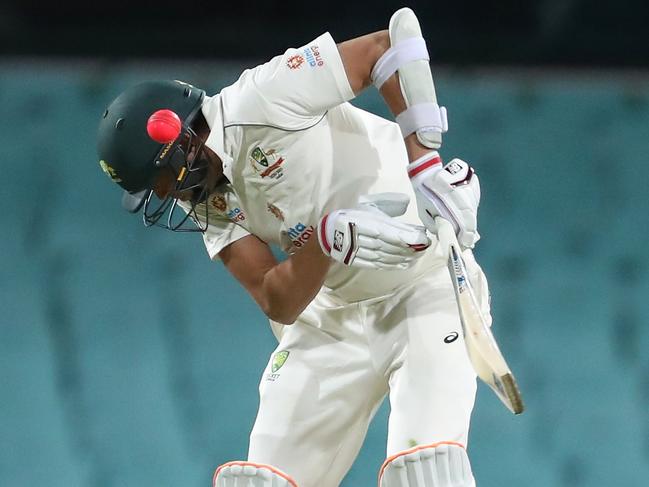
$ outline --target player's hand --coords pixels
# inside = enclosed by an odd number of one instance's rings
[[[382,193],[374,195],[362,197],[359,205],[355,208],[334,211],[324,216],[319,222],[317,234],[323,252],[337,261],[349,266],[374,269],[406,269],[417,260],[431,244],[424,227],[401,222],[393,218],[405,213],[409,200],[407,195],[400,193]]]
[[[415,192],[419,216],[426,227],[431,233],[436,233],[435,216],[440,216],[452,223],[460,245],[465,248],[473,248],[480,237],[477,228],[477,213],[480,200],[480,187],[478,178],[473,169],[465,162],[459,159],[454,159],[444,166],[437,152],[433,151],[426,156],[408,165],[408,173]]]

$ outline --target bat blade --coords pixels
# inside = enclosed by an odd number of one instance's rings
[[[487,322],[479,307],[475,294],[471,286],[463,259],[456,246],[451,242],[449,246],[448,265],[455,293],[466,346],[469,357],[478,376],[484,382],[492,389],[507,408],[515,414],[520,414],[525,410],[521,394],[514,376],[502,354]]]

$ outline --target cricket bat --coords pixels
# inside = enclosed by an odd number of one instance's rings
[[[488,324],[480,309],[478,302],[470,282],[469,278],[452,225],[446,220],[437,216],[435,220],[438,226],[438,237],[448,254],[448,268],[455,292],[465,343],[470,360],[478,377],[491,388],[507,408],[515,414],[520,414],[525,410],[521,394],[514,376],[501,352]]]

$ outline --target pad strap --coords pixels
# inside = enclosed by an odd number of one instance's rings
[[[379,89],[391,75],[392,76],[401,66],[413,61],[424,60],[429,61],[429,56],[425,40],[421,37],[412,37],[401,41],[389,48],[379,59],[372,70],[370,77],[375,87]]]
[[[448,125],[446,107],[441,107],[434,102],[416,104],[409,107],[396,117],[397,122],[404,138],[413,133],[418,131],[444,133],[448,131]]]

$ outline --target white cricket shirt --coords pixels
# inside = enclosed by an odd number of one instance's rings
[[[404,192],[412,198],[408,210],[400,220],[419,224],[413,192],[406,173],[407,156],[400,130],[396,124],[355,107],[346,102],[354,97],[335,43],[328,32],[302,47],[290,49],[263,65],[244,71],[236,82],[205,101],[202,110],[212,132],[205,144],[222,159],[224,174],[231,183],[208,197],[209,227],[203,236],[208,253],[213,260],[225,246],[251,233],[268,243],[276,244],[289,254],[296,251],[310,238],[316,238],[315,227],[324,214],[337,209],[355,207],[360,195],[384,192]],[[433,251],[426,261],[407,271],[386,271],[358,270],[334,263],[325,282],[326,289],[346,301],[355,301],[388,294],[411,279],[432,261],[443,265],[443,260],[432,259]]]

